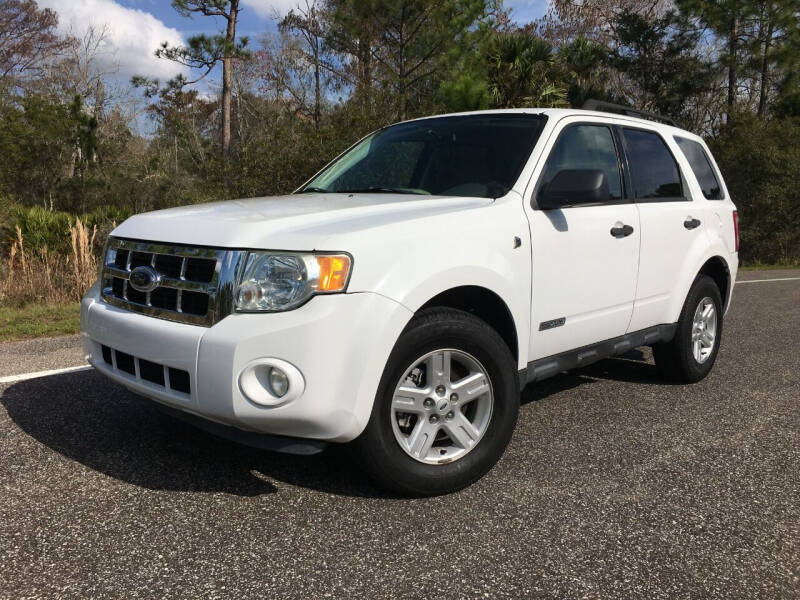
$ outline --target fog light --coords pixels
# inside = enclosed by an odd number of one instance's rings
[[[259,358],[246,365],[239,375],[239,387],[244,397],[256,404],[265,407],[276,407],[286,404],[295,400],[303,394],[305,387],[305,380],[299,370],[293,365],[283,360],[275,358]]]
[[[269,375],[269,384],[270,390],[276,397],[281,398],[286,395],[289,388],[289,380],[285,372],[276,367],[271,367]]]

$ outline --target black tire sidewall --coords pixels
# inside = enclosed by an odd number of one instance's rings
[[[723,330],[723,309],[721,295],[716,283],[712,278],[702,275],[696,279],[686,300],[676,334],[681,365],[691,381],[698,381],[704,378],[713,368],[721,345]],[[694,357],[692,347],[692,331],[695,312],[701,300],[707,297],[711,299],[717,312],[717,325],[714,346],[711,354],[705,362],[699,364]]]
[[[485,474],[501,457],[513,433],[519,406],[519,383],[514,361],[506,344],[492,328],[468,313],[449,309],[431,311],[415,318],[401,335],[387,362],[375,400],[369,423],[357,442],[362,465],[385,486],[406,495],[430,495],[450,492],[465,487]],[[423,355],[439,349],[454,349],[463,351],[476,358],[487,371],[495,400],[488,428],[476,446],[463,457],[451,463],[440,465],[425,464],[410,457],[400,446],[394,436],[391,420],[391,401],[395,387],[408,368]]]

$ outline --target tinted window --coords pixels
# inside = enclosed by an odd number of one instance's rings
[[[622,186],[617,155],[613,138],[611,131],[608,127],[600,125],[575,125],[567,128],[561,133],[548,158],[543,172],[541,191],[545,190],[547,186],[558,173],[563,170],[600,170],[604,171],[612,199],[622,199]]]
[[[686,138],[674,137],[675,140],[686,157],[706,199],[722,199],[723,197],[720,185],[712,166],[709,158],[702,145],[695,141]]]
[[[413,177],[415,168],[425,147],[424,142],[396,140],[387,142],[384,151],[367,154],[357,165],[343,173],[336,183],[337,187],[343,189],[362,189],[372,187],[403,188],[409,187]]]
[[[307,185],[310,190],[331,192],[386,191],[439,195],[493,197],[505,195],[515,183],[528,159],[542,129],[544,118],[536,115],[499,114],[432,118],[398,124],[376,132],[350,150]]]
[[[624,133],[635,195],[636,199],[680,198],[683,194],[680,175],[677,164],[663,139],[657,133],[639,130],[624,129]]]

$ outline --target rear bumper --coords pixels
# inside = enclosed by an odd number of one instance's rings
[[[248,432],[339,442],[352,440],[360,434],[369,419],[375,393],[387,359],[400,333],[412,316],[410,311],[398,303],[377,294],[365,293],[319,296],[298,309],[282,313],[260,314],[232,314],[209,328],[168,321],[130,312],[110,305],[100,300],[97,287],[93,287],[82,301],[81,328],[87,358],[95,368],[133,391],[179,411],[219,424]],[[304,391],[297,399],[279,406],[267,407],[248,400],[239,384],[239,375],[248,364],[267,357],[288,362],[299,370],[304,380]],[[109,365],[103,354],[103,346],[134,357],[136,368],[133,374],[125,372],[113,359]],[[164,386],[142,377],[142,360],[166,367]],[[171,388],[169,368],[188,372],[190,394]]]
[[[723,299],[725,307],[724,314],[727,314],[728,311],[733,298],[733,293],[738,273],[739,261],[738,253],[730,253],[728,260],[728,269],[729,283],[727,293],[727,297]]]

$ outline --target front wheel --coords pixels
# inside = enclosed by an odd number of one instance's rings
[[[369,423],[355,444],[359,460],[366,471],[383,486],[404,495],[425,496],[447,493],[463,488],[483,476],[501,457],[513,433],[519,406],[519,384],[514,361],[506,344],[493,328],[468,313],[450,309],[431,309],[418,314],[405,329],[388,360],[376,397]]]

